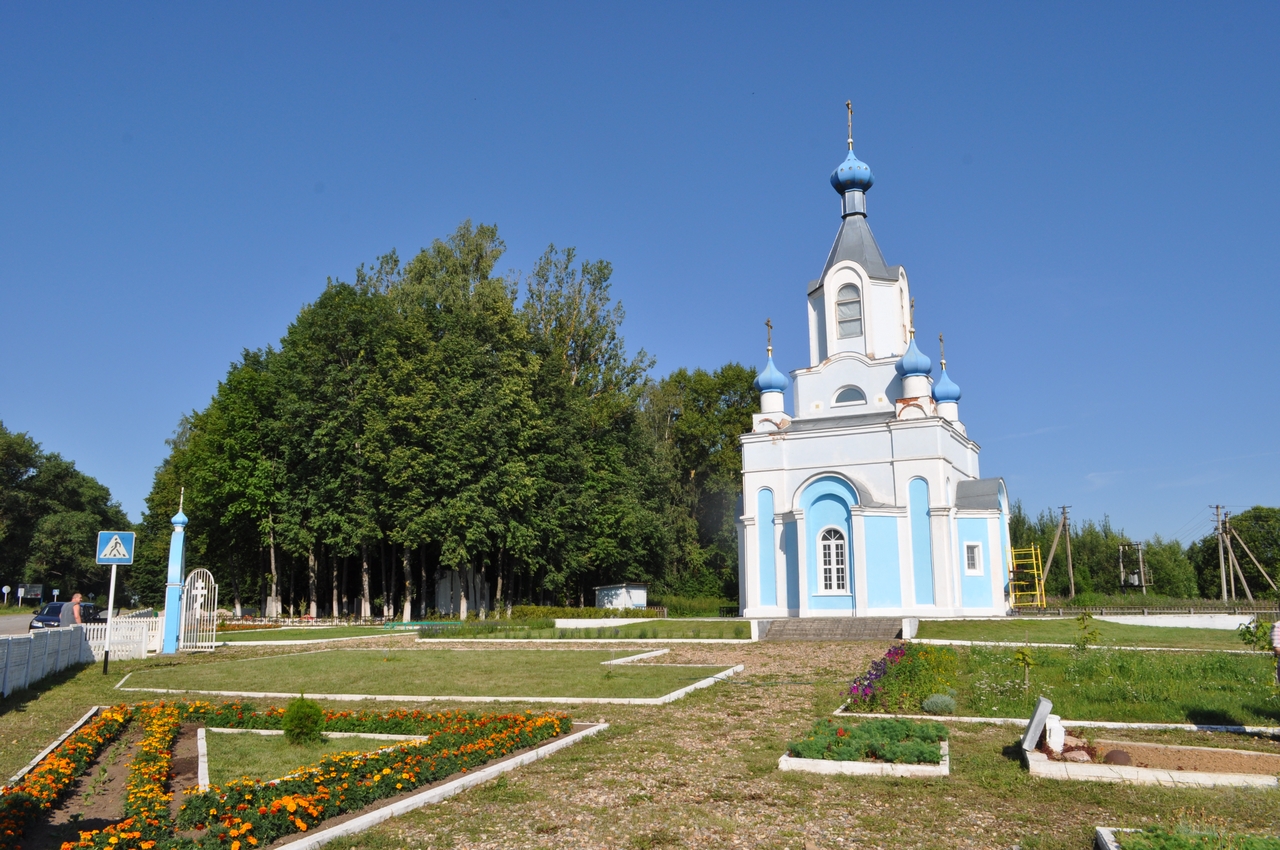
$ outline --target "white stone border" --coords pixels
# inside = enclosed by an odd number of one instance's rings
[[[1037,643],[1002,641],[979,641],[952,639],[926,639],[914,638],[911,642],[929,645],[950,646],[981,646],[1019,648],[1078,648],[1077,644],[1057,643]],[[1086,649],[1097,650],[1112,650],[1162,652],[1186,652],[1261,655],[1272,655],[1270,652],[1251,650],[1200,648],[1105,645],[1090,644]]]
[[[786,753],[779,759],[778,768],[783,771],[798,771],[832,775],[887,776],[893,777],[922,778],[949,776],[949,742],[945,740],[941,742],[941,761],[938,765],[926,764],[905,764],[863,761],[846,761],[822,759],[795,758]]]
[[[226,640],[214,644],[221,647],[250,646],[278,646],[305,645],[345,641],[363,640],[407,635],[411,634],[408,630],[392,631],[388,630],[377,634],[327,638],[275,640],[277,641],[265,640],[257,641],[251,640],[241,641],[237,640],[233,641]]]
[[[9,779],[7,784],[0,786],[0,792],[10,787],[18,782],[47,756],[102,710],[104,706],[94,706],[58,738],[43,750],[16,774]]]
[[[338,825],[312,833],[301,833],[293,840],[285,840],[282,845],[293,850],[313,850],[337,838],[362,832],[382,822],[430,804],[439,802],[478,784],[487,782],[506,772],[548,756],[585,738],[596,734],[608,728],[609,724],[601,723],[562,738],[554,739],[522,755],[485,767],[446,783],[358,816]]]
[[[208,790],[210,786],[208,763],[208,756],[205,727],[200,727],[197,731],[197,741],[198,759],[197,778],[199,791],[203,792]]]
[[[1183,771],[1116,765],[1051,761],[1045,754],[1035,751],[1023,751],[1023,761],[1032,776],[1051,779],[1088,781],[1176,787],[1252,787],[1267,788],[1280,787],[1280,780],[1274,775]]]
[[[636,638],[632,637],[604,638],[593,637],[589,638],[416,638],[415,643],[444,643],[449,642],[491,644],[497,643],[524,644],[606,643],[612,642],[623,643],[650,643],[738,645],[754,643],[756,639],[698,638]]]
[[[520,702],[570,704],[662,705],[675,701],[696,690],[708,687],[743,671],[745,666],[740,664],[660,697],[646,698],[537,697],[525,696],[458,696],[452,695],[430,696],[408,695],[332,694],[309,693],[304,695],[312,699],[336,701],[413,702],[433,702],[438,701],[486,703],[507,702]],[[172,694],[193,694],[258,699],[294,699],[297,693],[155,688],[121,687],[128,675],[114,687],[120,691]]]
[[[1262,736],[1280,736],[1280,727],[1210,725],[1077,720],[1062,719],[1061,724],[1066,727],[1085,728],[1157,730],[1221,732]],[[1016,718],[877,713],[849,712],[844,710],[847,703],[833,712],[833,716],[870,719],[879,718],[894,718],[920,720],[934,720],[940,722],[984,723],[995,725],[1010,725],[1027,726],[1027,718]]]
[[[1121,850],[1120,845],[1116,837],[1116,832],[1122,832],[1135,831],[1130,829],[1112,828],[1097,826],[1095,829],[1095,846],[1096,850]]]

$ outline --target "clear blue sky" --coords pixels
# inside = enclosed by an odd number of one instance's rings
[[[497,223],[509,247],[501,269],[527,270],[550,241],[613,262],[628,344],[657,356],[657,370],[763,361],[763,318],[773,317],[780,367],[806,366],[805,283],[818,275],[839,223],[839,200],[826,178],[845,155],[844,100],[854,100],[856,153],[875,170],[869,218],[888,261],[907,266],[927,353],[947,333],[950,372],[965,391],[960,414],[982,449],[982,474],[1001,476],[1030,509],[1070,503],[1077,518],[1109,516],[1131,534],[1189,538],[1208,530],[1208,504],[1280,504],[1277,381],[1280,4],[749,4],[5,4],[0,14],[0,418],[105,482],[136,519],[178,417],[205,404],[239,350],[272,344],[330,276],[350,279],[355,267],[394,247],[405,257],[468,219]]]

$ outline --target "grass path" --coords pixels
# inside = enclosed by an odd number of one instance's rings
[[[662,696],[720,672],[725,668],[659,666],[655,664],[601,665],[632,653],[595,650],[527,650],[457,651],[432,647],[399,651],[387,650],[335,649],[267,658],[234,660],[191,667],[178,666],[137,671],[125,685],[131,687],[289,693],[439,696],[490,696],[646,698]]]
[[[340,753],[364,753],[392,745],[391,741],[357,737],[332,738],[312,746],[299,746],[291,744],[281,735],[267,736],[248,733],[228,733],[206,732],[210,784],[218,785],[244,777],[265,780],[281,778],[298,768],[314,764],[324,757]]]
[[[974,620],[920,621],[918,638],[933,639],[1074,644],[1079,634],[1079,626],[1075,619],[1038,619],[1019,618],[1004,620]],[[1247,650],[1234,631],[1196,628],[1142,626],[1112,623],[1095,619],[1090,621],[1090,628],[1099,631],[1099,645],[1186,648],[1213,650]]]

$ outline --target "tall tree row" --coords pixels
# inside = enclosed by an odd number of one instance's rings
[[[653,361],[643,352],[628,356],[621,336],[622,308],[610,297],[608,262],[579,261],[573,250],[548,249],[521,285],[492,273],[504,249],[495,227],[466,223],[404,264],[392,252],[347,283],[331,280],[317,300],[302,309],[277,348],[243,352],[206,408],[184,418],[156,475],[143,523],[133,590],[156,602],[161,594],[171,517],[184,493],[189,535],[188,564],[213,570],[224,604],[312,615],[335,613],[411,617],[435,610],[494,608],[521,601],[591,604],[595,585],[628,580],[647,581],[670,593],[736,593],[735,501],[739,464],[737,441],[755,409],[751,370],[732,364],[712,374],[682,371],[654,384],[645,377]]]
[[[100,593],[105,590],[106,576],[94,557],[98,530],[128,530],[133,526],[106,487],[57,454],[45,452],[28,434],[10,432],[0,421],[0,584],[13,587],[19,583],[45,584],[45,600],[52,600],[51,589],[58,588],[67,599],[71,592]]]

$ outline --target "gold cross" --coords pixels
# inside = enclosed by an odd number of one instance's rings
[[[909,304],[910,312],[910,334],[913,339],[914,337],[915,330],[914,325],[914,321],[915,299],[912,297]]]
[[[773,327],[771,322],[771,318],[767,318],[765,324],[767,329],[768,345],[768,349],[770,356],[772,351],[771,336]]]
[[[941,368],[945,370],[945,348],[944,343],[943,334],[939,333],[940,353],[940,358]]]
[[[853,113],[852,106],[851,101],[846,101],[846,105],[848,113],[848,144],[849,150],[853,151],[852,126],[852,117]]]

